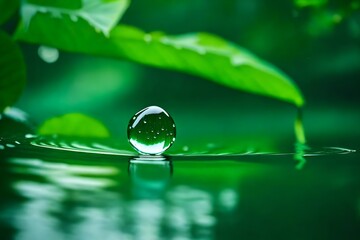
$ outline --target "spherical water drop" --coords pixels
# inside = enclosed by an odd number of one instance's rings
[[[185,145],[186,146],[183,146],[182,150],[184,151],[188,151],[189,149],[189,147]]]
[[[138,153],[155,155],[160,154],[167,150],[174,143],[176,134],[176,130],[174,122],[172,118],[166,111],[159,107],[155,106],[151,106],[143,109],[134,115],[134,117],[130,119],[128,130],[128,139],[133,148],[139,152]],[[144,134],[139,134],[142,132]]]
[[[59,51],[55,48],[53,48],[45,46],[40,46],[38,49],[38,54],[40,58],[44,61],[48,63],[53,63],[57,61],[59,57]]]

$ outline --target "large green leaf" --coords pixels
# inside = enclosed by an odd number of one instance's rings
[[[15,42],[4,32],[0,30],[0,112],[6,107],[12,105],[18,98],[21,94],[26,82],[25,63],[21,52],[19,48]]]
[[[18,9],[19,5],[19,0],[0,0],[0,25],[10,18],[15,12]]]
[[[61,18],[57,18],[45,11],[33,15],[28,26],[20,25],[17,31],[16,37],[21,40],[33,43],[44,44],[68,51],[125,59],[152,66],[180,71],[200,76],[226,86],[249,92],[267,96],[290,102],[298,106],[302,106],[304,102],[302,95],[294,83],[284,73],[239,47],[215,36],[203,33],[197,33],[178,36],[167,36],[159,32],[147,33],[130,26],[121,25],[114,27],[108,36],[97,32],[86,19],[80,18],[75,23],[69,15],[64,14]]]

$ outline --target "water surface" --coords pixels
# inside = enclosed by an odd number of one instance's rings
[[[287,152],[257,152],[253,150],[229,153],[227,148],[217,148],[213,145],[198,151],[191,152],[191,145],[175,153],[151,158],[138,155],[128,149],[121,149],[117,143],[106,141],[89,141],[58,138],[40,138],[29,135],[25,138],[0,140],[3,147],[0,157],[2,172],[0,187],[1,194],[0,211],[0,230],[3,239],[58,239],[270,239],[304,239],[357,239],[360,235],[360,175],[359,154],[344,148],[326,148],[322,147],[305,150],[302,155],[307,161],[301,170],[296,169],[296,151],[291,149]]]

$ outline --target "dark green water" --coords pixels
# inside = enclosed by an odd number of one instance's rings
[[[137,155],[133,152],[116,150],[115,147],[103,142],[89,144],[81,141],[67,141],[63,139],[42,139],[29,137],[17,140],[10,138],[0,140],[5,149],[0,151],[0,158],[2,173],[0,188],[0,225],[1,239],[268,239],[360,239],[360,157],[358,153],[339,148],[320,148],[307,151],[304,157],[307,161],[302,170],[297,170],[293,152],[283,153],[266,153],[246,152],[234,154],[213,150],[197,154],[185,149],[181,152],[169,156],[149,159]]]

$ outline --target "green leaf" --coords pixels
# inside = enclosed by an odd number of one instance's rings
[[[19,48],[15,42],[4,32],[0,30],[0,112],[4,110],[6,106],[10,106],[15,103],[18,98],[21,94],[25,85],[26,81],[25,65],[23,57],[21,52]]]
[[[38,132],[41,135],[51,135],[55,134],[63,136],[91,137],[100,137],[102,138],[109,137],[109,132],[103,124],[97,120],[88,116],[78,113],[70,113],[59,117],[55,117],[50,119],[46,121],[39,127]]]
[[[19,0],[0,0],[0,25],[7,21],[15,12],[18,8],[19,6]]]
[[[284,73],[241,48],[218,37],[203,33],[197,33],[178,36],[167,36],[160,32],[146,33],[133,27],[123,25],[115,26],[108,37],[96,32],[86,20],[80,19],[76,23],[72,21],[69,16],[63,16],[62,19],[56,18],[47,13],[37,13],[32,19],[27,29],[24,25],[19,26],[16,36],[18,39],[33,43],[49,45],[63,50],[100,56],[119,58],[157,67],[185,72],[205,78],[226,86],[245,91],[275,98],[292,103],[301,107],[304,103],[302,95],[294,83]]]
[[[70,0],[53,1],[35,0],[27,0],[21,6],[21,13],[25,26],[28,27],[33,17],[38,13],[45,13],[60,20],[65,17],[70,18],[75,24],[80,18],[88,22],[96,31],[99,31],[106,35],[108,35],[110,31],[118,22],[127,8],[131,0],[76,0],[78,1]]]

